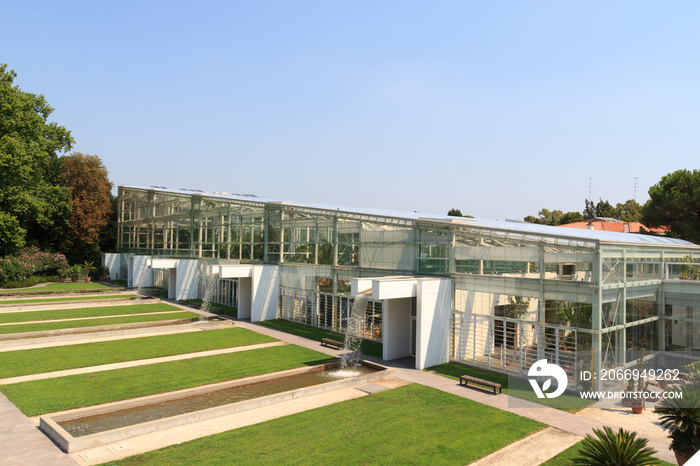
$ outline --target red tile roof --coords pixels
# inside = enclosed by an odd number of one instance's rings
[[[608,221],[594,219],[589,221],[577,222],[560,225],[559,226],[568,228],[591,229],[598,231],[604,231],[630,233],[639,233],[642,229],[659,234],[665,234],[668,229],[663,227],[657,228],[652,228],[644,226],[641,222]]]

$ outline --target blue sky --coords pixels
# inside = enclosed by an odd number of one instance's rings
[[[0,61],[19,73],[15,82],[25,91],[43,94],[55,109],[52,119],[72,131],[77,151],[100,155],[115,185],[155,185],[257,194],[261,197],[443,214],[453,206],[476,217],[502,219],[536,215],[541,208],[582,211],[592,177],[592,198],[618,203],[632,198],[637,177],[637,201],[647,201],[647,189],[667,173],[684,168],[698,168],[700,95],[699,2],[387,1],[4,1],[0,18]]]

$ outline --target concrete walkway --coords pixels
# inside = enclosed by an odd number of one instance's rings
[[[554,428],[548,427],[529,436],[519,440],[473,463],[472,466],[500,466],[504,465],[513,466],[530,466],[540,464],[550,459],[576,443],[582,439],[580,436]]]
[[[0,394],[0,464],[11,466],[35,466],[40,465],[63,466],[77,466],[77,462],[65,454],[42,433],[38,429],[33,422],[21,413],[4,395]]]

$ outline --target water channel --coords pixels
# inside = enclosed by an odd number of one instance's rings
[[[74,437],[79,437],[188,413],[256,398],[320,384],[344,378],[354,377],[375,372],[377,370],[362,364],[351,368],[339,368],[316,371],[226,389],[162,402],[154,404],[78,418],[59,422],[59,425]]]

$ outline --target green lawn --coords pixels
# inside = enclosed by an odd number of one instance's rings
[[[30,416],[116,401],[256,375],[327,362],[335,359],[321,353],[292,345],[285,345],[191,359],[99,372],[32,381],[0,386],[0,392],[4,393],[25,415]]]
[[[558,455],[542,464],[542,466],[569,466],[573,464],[573,460],[578,456],[579,449],[581,448],[581,441],[569,448]],[[659,461],[661,466],[674,466],[674,464],[663,461]]]
[[[259,324],[270,328],[299,336],[320,342],[322,338],[328,338],[343,342],[345,337],[344,335],[338,333],[294,323],[279,319],[259,322]],[[361,348],[363,354],[374,357],[382,358],[382,344],[368,341],[362,341]]]
[[[68,282],[64,283],[51,283],[47,285],[39,287],[20,288],[14,289],[2,289],[3,292],[22,293],[32,292],[55,291],[91,290],[106,290],[111,289],[110,287],[99,283],[95,283],[91,282],[87,283],[83,282]]]
[[[413,384],[406,386],[359,398],[172,446],[110,463],[131,466],[175,464],[182,465],[267,464],[399,464],[462,465],[472,462],[546,426],[540,423],[421,385]]]
[[[583,399],[579,396],[566,393],[554,399],[538,399],[527,380],[510,380],[508,376],[503,374],[497,374],[453,363],[448,363],[427,368],[426,371],[434,371],[439,374],[453,379],[458,380],[461,375],[469,375],[501,384],[503,393],[514,397],[570,412],[576,412],[596,402],[595,401]],[[509,384],[509,381],[516,385]]]
[[[459,377],[462,375],[468,375],[501,384],[502,386],[502,393],[507,394],[508,392],[508,376],[501,374],[497,374],[453,363],[446,363],[439,365],[430,367],[424,370],[429,371],[433,371],[440,375],[459,381]],[[484,390],[492,393],[492,389],[488,388]]]
[[[22,311],[16,312],[0,313],[0,323],[15,323],[64,319],[92,317],[115,315],[125,315],[141,313],[150,313],[172,311],[181,311],[181,309],[166,303],[154,303],[152,304],[141,304],[95,307],[38,311]]]
[[[229,328],[220,330],[200,331],[189,333],[144,337],[113,341],[107,341],[56,347],[4,352],[1,357],[0,378],[10,377],[127,361],[175,355],[224,348],[272,342],[278,340],[241,328]]]
[[[70,320],[57,322],[51,321],[28,324],[8,325],[0,326],[0,334],[18,334],[22,333],[63,329],[125,324],[143,322],[152,322],[163,321],[198,318],[199,314],[182,310],[181,312],[172,312],[141,315],[133,316],[111,317],[96,319]]]
[[[232,307],[224,305],[217,303],[211,303],[209,311],[212,312],[216,312],[232,317],[237,318],[237,308]],[[199,299],[189,299],[180,302],[186,305],[194,305],[201,306],[203,300]]]
[[[120,295],[98,296],[87,296],[56,298],[34,298],[10,300],[0,300],[0,305],[9,304],[47,303],[79,301],[94,300],[108,300],[129,299],[133,299],[137,297],[137,295]]]

